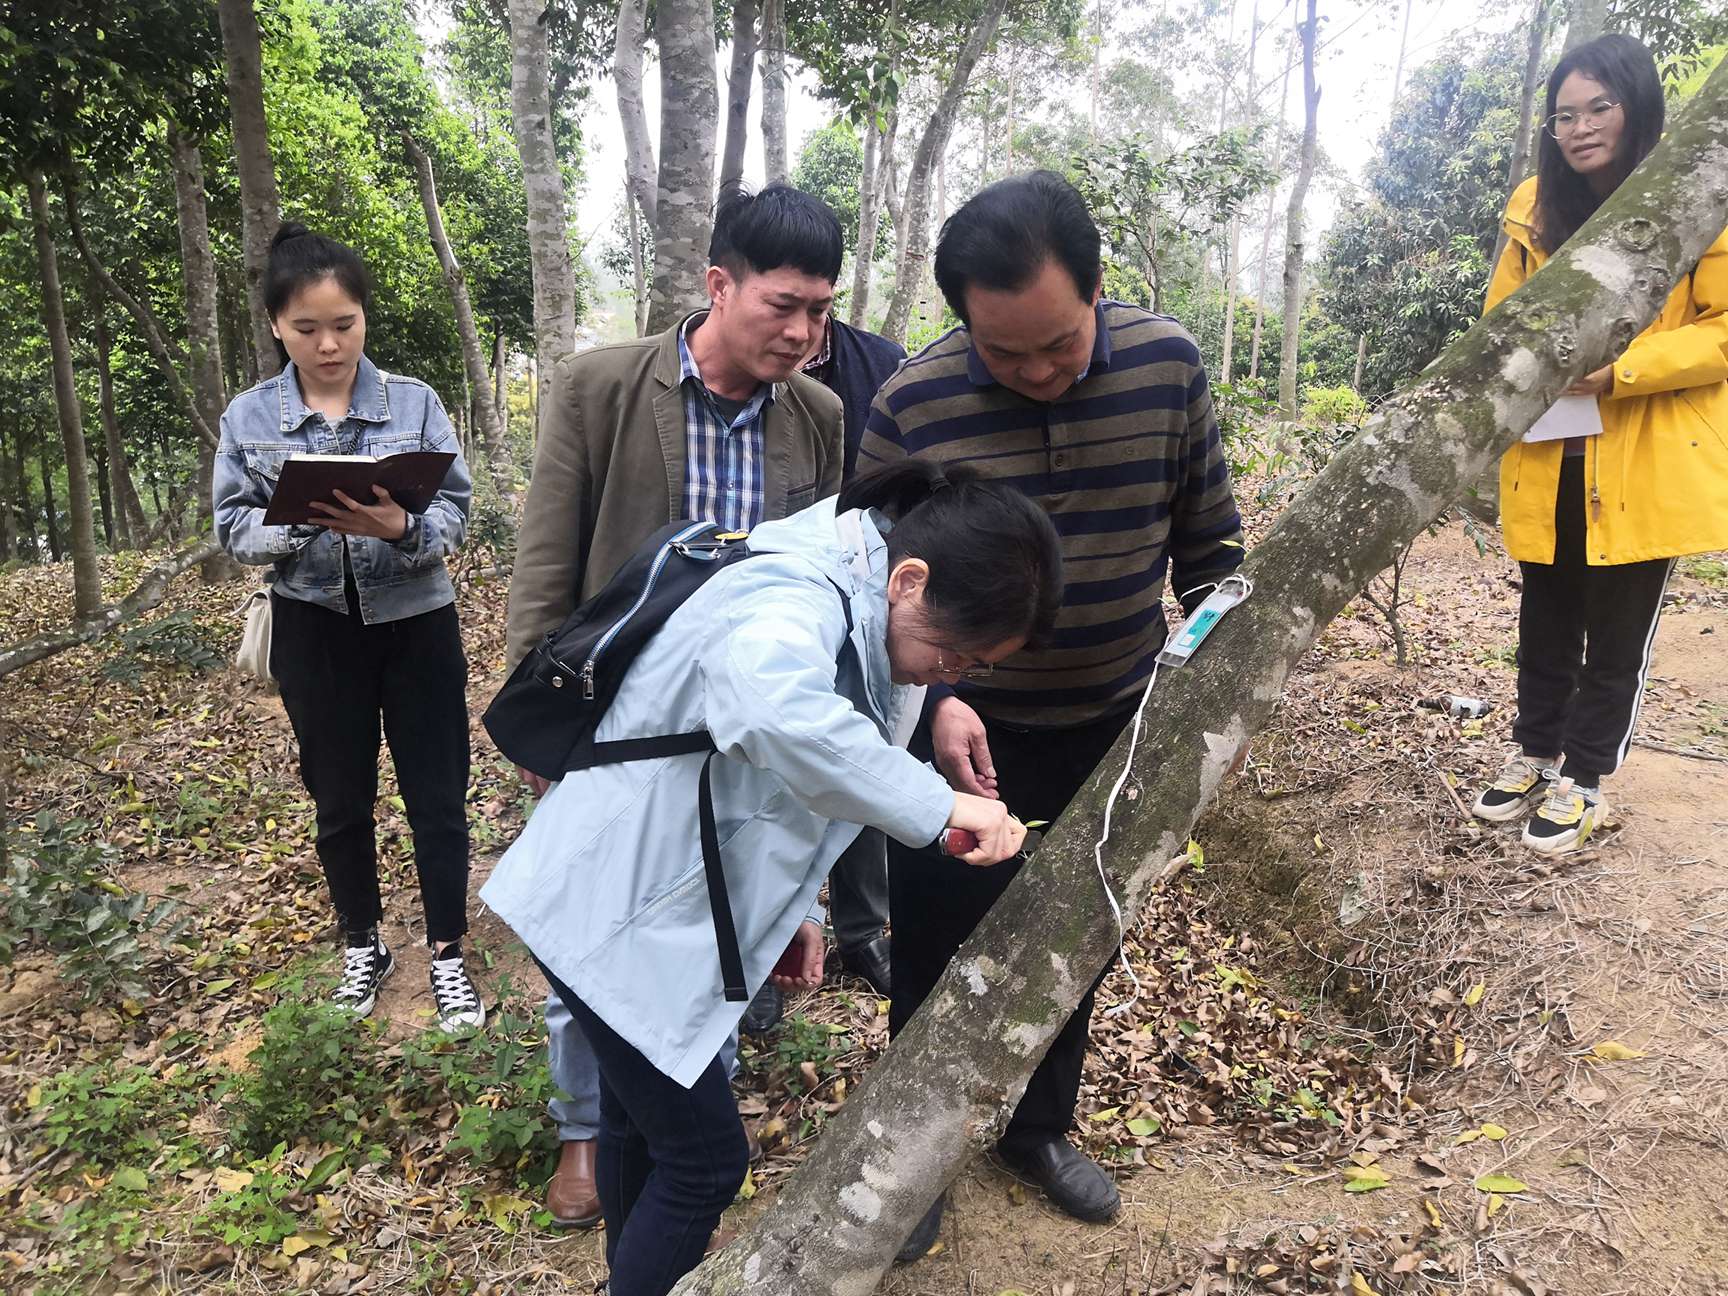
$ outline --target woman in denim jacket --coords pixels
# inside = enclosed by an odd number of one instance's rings
[[[223,415],[213,483],[215,526],[223,547],[240,562],[270,566],[273,626],[270,665],[299,744],[301,776],[316,805],[318,853],[346,943],[344,973],[332,1002],[359,1017],[368,1015],[395,960],[377,932],[382,915],[374,825],[380,726],[389,742],[414,842],[439,1024],[448,1030],[483,1025],[485,1009],[465,971],[460,941],[465,932],[469,848],[465,804],[469,765],[465,662],[446,557],[463,541],[471,481],[445,410],[424,382],[381,372],[363,353],[371,287],[367,268],[349,247],[290,222],[275,235],[264,283],[264,302],[287,362],[283,371],[236,398]],[[389,454],[422,449],[457,453],[441,489],[423,515],[409,514],[378,487],[376,500],[312,506],[327,515],[322,525],[274,526],[262,520],[285,461],[295,454]]]

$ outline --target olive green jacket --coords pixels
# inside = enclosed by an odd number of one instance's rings
[[[661,334],[583,351],[558,363],[539,439],[509,593],[506,668],[511,668],[580,604],[598,592],[631,554],[657,529],[682,517],[687,438],[677,337],[684,321]],[[839,490],[843,463],[842,407],[838,397],[814,379],[796,373],[776,387],[763,415],[764,521],[785,517]]]

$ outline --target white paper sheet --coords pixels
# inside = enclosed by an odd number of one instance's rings
[[[1573,396],[1563,395],[1526,433],[1522,439],[1526,442],[1536,442],[1575,437],[1599,435],[1604,430],[1596,397],[1590,396]]]

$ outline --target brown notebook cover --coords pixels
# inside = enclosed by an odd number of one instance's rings
[[[399,505],[411,513],[423,513],[436,495],[456,457],[453,452],[409,451],[378,459],[371,456],[295,455],[286,460],[263,519],[265,525],[322,524],[327,516],[309,508],[315,500],[342,508],[334,493],[338,488],[356,502],[375,503],[373,484],[382,485]]]

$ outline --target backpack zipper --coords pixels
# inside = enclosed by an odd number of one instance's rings
[[[656,581],[676,545],[684,542],[714,524],[705,522],[694,524],[672,538],[656,556],[641,591],[633,604],[602,636],[585,662],[580,672],[585,700],[592,700],[596,697],[595,676],[597,659],[650,597]]]

